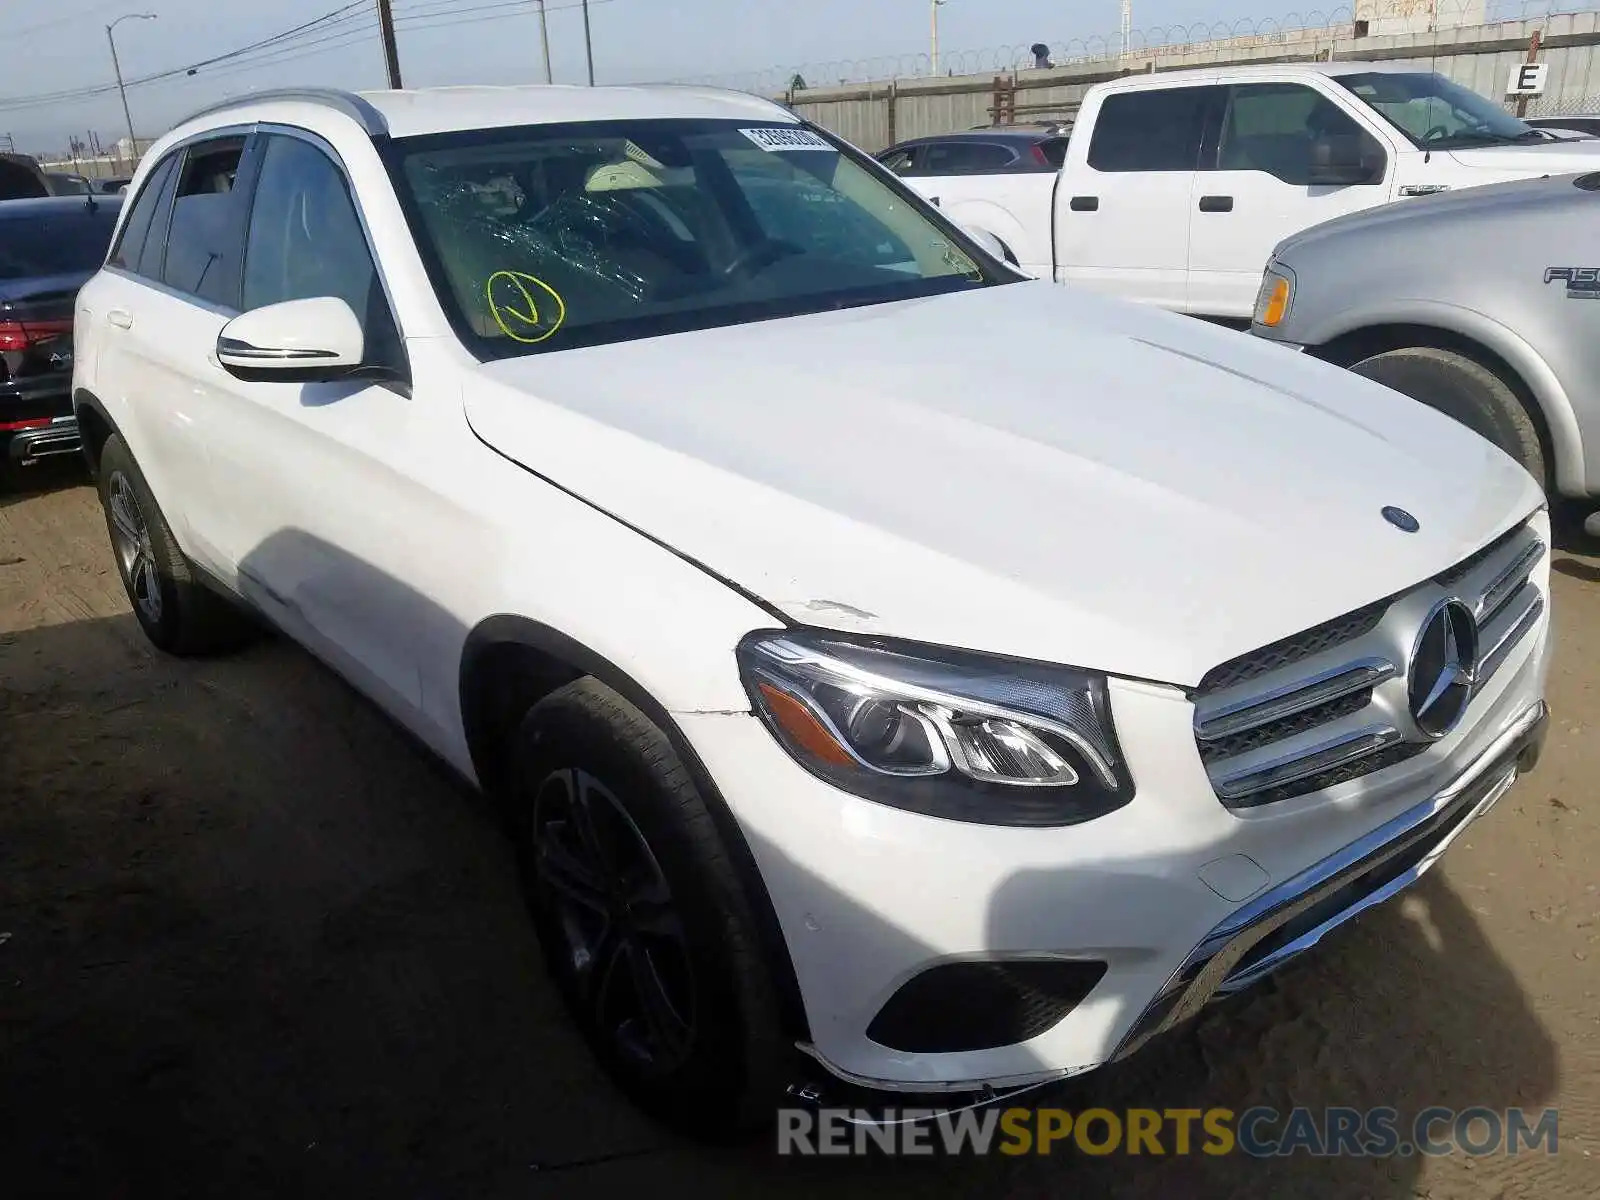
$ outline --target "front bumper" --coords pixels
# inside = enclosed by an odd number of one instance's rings
[[[1397,892],[1431,866],[1462,828],[1499,798],[1542,731],[1549,635],[1547,615],[1479,695],[1463,727],[1400,765],[1316,794],[1251,810],[1229,810],[1219,801],[1195,749],[1192,704],[1180,689],[1113,679],[1111,699],[1117,730],[1139,788],[1131,804],[1100,819],[1064,829],[1017,829],[954,823],[880,806],[836,790],[799,768],[750,714],[681,713],[678,721],[741,825],[773,905],[803,999],[811,1040],[803,1048],[837,1078],[869,1088],[920,1093],[1001,1090],[1084,1072],[1125,1054],[1199,1010],[1213,995],[1247,986],[1364,909]],[[936,966],[1036,962],[1105,964],[1103,976],[1063,1017],[1023,1040],[974,1048],[911,1051],[882,1044],[868,1030],[900,988]]]

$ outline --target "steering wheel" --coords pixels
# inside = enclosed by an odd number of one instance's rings
[[[1442,140],[1450,135],[1450,131],[1446,126],[1440,125],[1436,125],[1427,130],[1422,139],[1425,144],[1431,142],[1438,140]]]
[[[754,274],[784,258],[804,254],[802,248],[788,241],[769,238],[746,248],[722,269],[720,273],[723,277],[728,278],[744,273]]]

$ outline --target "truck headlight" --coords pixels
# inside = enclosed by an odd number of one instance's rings
[[[994,825],[1025,826],[1069,825],[1101,816],[1131,801],[1134,788],[1115,739],[1104,676],[1062,667],[799,629],[756,633],[745,638],[738,650],[741,674],[755,710],[781,744],[801,765],[833,785],[873,801],[948,819]]]
[[[1276,328],[1286,319],[1292,303],[1294,288],[1294,276],[1290,271],[1274,261],[1266,269],[1256,302],[1253,317],[1254,323],[1269,328]]]

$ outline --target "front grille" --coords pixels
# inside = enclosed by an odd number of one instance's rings
[[[1408,682],[1412,654],[1424,623],[1442,601],[1455,599],[1472,611],[1478,632],[1475,688],[1481,689],[1540,620],[1546,602],[1534,575],[1548,551],[1537,529],[1522,525],[1424,584],[1226,662],[1205,675],[1195,695],[1195,733],[1198,752],[1221,802],[1233,809],[1253,808],[1347,784],[1415,757],[1433,745],[1411,716]],[[1473,720],[1470,700],[1463,721]]]

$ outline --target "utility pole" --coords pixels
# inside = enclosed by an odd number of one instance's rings
[[[587,62],[588,85],[593,87],[595,83],[589,5],[589,0],[582,0],[585,45]]]
[[[537,0],[539,11],[544,68],[545,84],[553,83],[546,6],[546,0]]]
[[[939,37],[939,8],[948,0],[930,0],[931,18],[931,75],[939,76],[940,70]]]
[[[126,20],[154,20],[158,17],[153,13],[128,13],[118,17],[105,27],[111,52],[116,80],[128,130],[131,161],[137,163],[139,155],[136,136],[127,100],[124,82],[116,49],[113,30],[116,26]]]
[[[391,90],[399,90],[403,86],[401,77],[391,0],[377,0],[377,5],[388,86]]]

